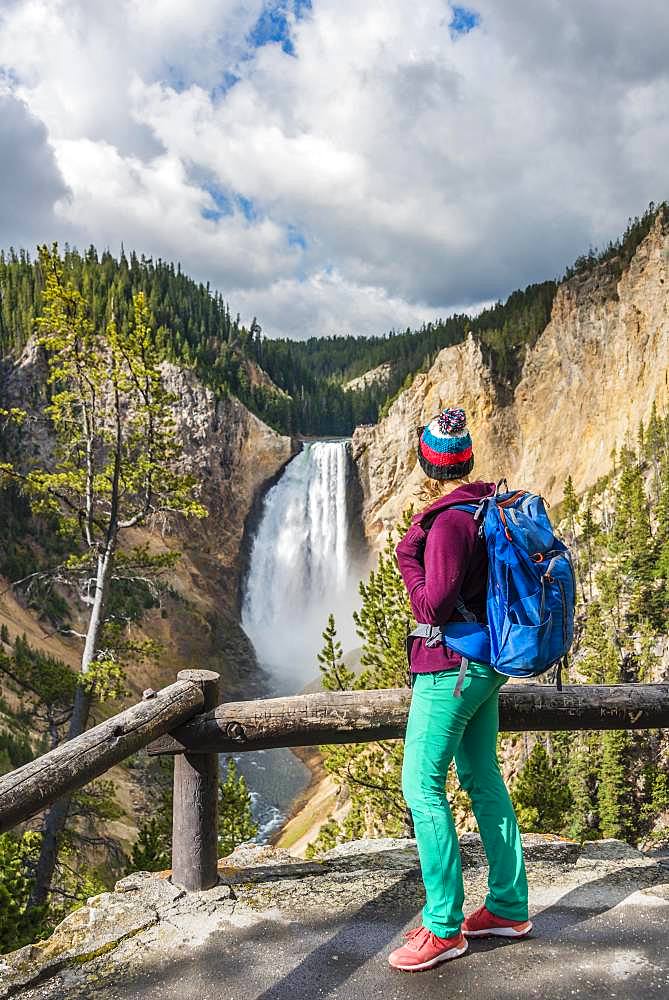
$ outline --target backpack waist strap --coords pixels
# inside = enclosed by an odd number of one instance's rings
[[[425,624],[418,624],[416,628],[409,634],[409,638],[413,637],[424,638],[426,641],[426,647],[433,648],[439,646],[442,641],[442,626]]]
[[[408,641],[413,637],[425,638],[426,642],[426,646],[432,648],[438,646],[442,643],[442,627],[422,623],[418,625],[408,636]],[[461,656],[461,662],[455,687],[453,693],[454,697],[460,697],[469,661],[465,656]],[[410,644],[407,640],[407,652],[409,648]]]

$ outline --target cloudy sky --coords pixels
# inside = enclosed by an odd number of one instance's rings
[[[267,334],[301,337],[339,332],[378,333],[495,299],[528,282],[558,275],[579,252],[617,236],[630,216],[667,197],[669,152],[669,4],[664,0],[477,0],[464,7],[441,0],[134,0],[0,0],[0,245],[29,248],[52,239],[119,252],[120,248],[180,262],[188,273],[219,288],[246,321],[256,313]]]

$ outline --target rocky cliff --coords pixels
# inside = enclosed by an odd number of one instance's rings
[[[363,373],[363,374],[344,383],[343,388],[347,391],[358,391],[366,388],[375,383],[387,383],[392,373],[392,367],[390,363],[384,362],[376,367]]]
[[[239,595],[243,562],[243,542],[246,523],[268,483],[274,479],[297,450],[297,443],[289,437],[276,433],[233,396],[218,399],[190,372],[165,364],[165,385],[178,399],[175,411],[177,432],[184,442],[186,468],[202,485],[201,498],[210,515],[202,521],[179,522],[168,545],[174,543],[183,553],[175,575],[175,588],[187,603],[200,609],[207,623],[204,635],[206,665],[222,672],[225,694],[245,691],[256,682],[254,653],[239,624]],[[182,657],[190,663],[195,662],[198,638],[189,627],[179,638]]]
[[[266,689],[263,675],[258,670],[253,649],[239,623],[238,599],[242,563],[241,552],[245,523],[265,485],[274,478],[296,451],[296,442],[273,431],[232,396],[218,399],[192,373],[165,363],[164,372],[166,385],[176,398],[174,410],[176,429],[184,444],[184,466],[201,484],[201,498],[210,513],[205,520],[188,522],[182,518],[133,532],[125,541],[130,544],[148,544],[152,551],[179,550],[181,557],[167,579],[168,593],[161,599],[161,607],[148,610],[134,632],[160,644],[158,659],[134,662],[127,675],[131,703],[148,687],[159,688],[172,683],[178,670],[192,666],[213,669],[221,674],[223,697],[263,696]],[[46,374],[39,353],[29,346],[15,365],[6,362],[0,373],[0,398],[5,406],[21,406],[30,415],[13,444],[20,463],[48,462],[53,444],[43,412]],[[0,579],[0,625],[7,625],[10,639],[25,634],[31,646],[60,659],[78,670],[82,649],[77,641],[55,633]],[[156,804],[151,796],[155,783],[141,768],[131,772],[121,766],[110,772],[123,816],[107,824],[105,831],[127,848],[135,839],[137,820]],[[0,678],[3,709],[15,712],[20,706],[20,696],[4,678]],[[70,600],[73,627],[80,631],[84,609]],[[15,718],[0,711],[0,729],[14,729]],[[98,707],[96,715],[121,710],[117,702]]]
[[[564,480],[571,473],[577,492],[585,489],[609,469],[612,449],[637,432],[639,421],[648,419],[653,400],[663,409],[669,397],[669,222],[661,212],[648,236],[640,244],[628,268],[616,279],[615,262],[607,262],[562,284],[556,294],[550,322],[526,357],[520,379],[512,393],[498,385],[478,345],[471,336],[462,344],[441,351],[428,372],[417,375],[411,387],[398,396],[385,419],[375,426],[357,428],[353,437],[353,452],[363,489],[365,530],[371,543],[377,546],[414,497],[424,474],[415,461],[416,427],[427,422],[442,406],[461,405],[467,410],[476,458],[476,476],[493,481],[505,475],[511,486],[523,485],[555,501],[561,497]]]
[[[94,996],[102,1000],[177,998],[184,1000],[263,998],[275,1000],[332,996],[353,1000],[366,995],[440,997],[463,994],[486,1000],[515,1000],[519,997],[573,998],[665,996],[669,964],[664,923],[669,912],[669,874],[664,859],[643,854],[616,840],[578,844],[547,835],[523,835],[534,935],[520,942],[471,941],[469,954],[410,980],[387,965],[386,954],[402,940],[402,931],[418,923],[424,898],[415,841],[382,839],[350,842],[329,852],[321,862],[304,862],[274,848],[243,845],[219,863],[219,885],[207,891],[187,894],[170,883],[169,872],[153,875],[139,873],[120,880],[114,892],[98,895],[66,918],[48,939],[0,958],[0,1000],[68,1000]],[[480,905],[486,893],[487,870],[479,836],[468,833],[461,838],[467,911]]]
[[[160,666],[138,667],[129,679],[133,690],[170,683],[179,668],[193,664],[221,671],[226,693],[233,693],[254,682],[254,662],[252,650],[238,623],[238,595],[242,562],[240,554],[246,519],[267,482],[273,479],[295,452],[297,443],[269,428],[234,397],[217,398],[189,371],[167,364],[163,365],[166,387],[177,397],[174,409],[176,429],[184,444],[184,469],[193,473],[202,486],[201,498],[210,515],[202,521],[162,523],[136,533],[133,542],[146,541],[153,550],[178,549],[183,555],[169,581],[171,593],[164,608],[147,612],[141,629],[163,644]],[[6,406],[18,405],[29,410],[29,420],[21,431],[17,449],[24,462],[48,460],[51,442],[43,412],[45,375],[38,351],[29,346],[15,365],[7,364],[0,374],[0,396]],[[55,636],[40,639],[41,629],[9,592],[0,597],[0,623],[6,622],[11,635],[26,630],[32,643],[75,665],[79,648]]]

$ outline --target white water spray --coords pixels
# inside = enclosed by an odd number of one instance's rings
[[[351,613],[359,605],[355,561],[351,558],[348,501],[348,480],[350,460],[346,441],[323,441],[308,444],[288,465],[278,482],[269,490],[264,500],[260,523],[252,547],[242,610],[242,625],[253,644],[260,663],[272,672],[278,693],[294,693],[318,674],[316,655],[322,645],[322,634],[329,611],[335,612],[339,635],[345,650],[356,643]]]

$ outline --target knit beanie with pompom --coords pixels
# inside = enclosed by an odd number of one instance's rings
[[[471,438],[466,426],[466,416],[463,408],[446,408],[425,426],[418,428],[418,460],[426,475],[432,478],[442,480],[461,478],[467,475],[473,467],[474,461]]]

